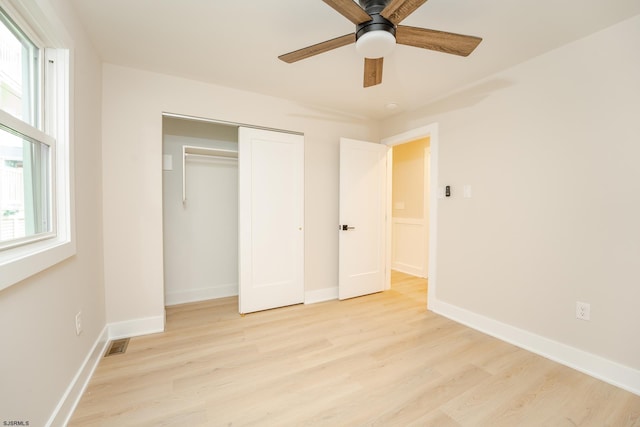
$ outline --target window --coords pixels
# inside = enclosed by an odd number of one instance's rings
[[[40,50],[17,26],[5,13],[0,13],[0,109],[31,126],[26,128],[29,133],[25,134],[16,129],[16,123],[5,116],[0,125],[0,249],[24,243],[52,232],[51,215],[51,179],[50,156],[52,143],[33,135],[38,126],[40,91],[39,77],[40,61]]]
[[[40,139],[35,139],[8,127],[3,123],[0,128],[0,249],[26,243],[34,239],[46,237],[53,234],[51,215],[51,184],[52,178],[50,164],[53,141],[44,134]]]
[[[40,90],[39,80],[40,58],[40,50],[8,16],[4,11],[0,10],[0,109],[33,126],[38,127],[39,94]]]
[[[55,36],[36,34],[30,28],[51,28],[33,22],[29,24],[23,17],[35,16],[32,10],[20,10],[21,2],[0,1],[0,290],[5,288],[66,258],[75,252],[71,220],[72,204],[71,179],[73,168],[69,161],[70,146],[69,133],[69,53],[65,49],[45,47]]]

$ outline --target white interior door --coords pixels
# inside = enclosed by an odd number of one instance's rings
[[[341,138],[340,145],[340,217],[339,238],[339,299],[345,299],[382,291],[387,287],[388,278],[387,271],[387,247],[386,243],[388,234],[387,217],[388,204],[387,160],[389,147],[380,144]]]
[[[304,249],[303,215],[304,163],[304,136],[242,127],[239,131],[239,312],[246,313],[304,302],[304,279],[303,275]]]

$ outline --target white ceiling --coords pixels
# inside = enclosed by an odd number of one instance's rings
[[[354,25],[320,0],[72,0],[95,46],[105,62],[169,74],[284,98],[319,108],[374,118],[382,118],[425,105],[446,94],[502,70],[640,13],[640,0],[429,0],[401,24],[483,37],[483,43],[467,58],[400,45],[384,61],[383,84],[366,89],[362,87],[363,61],[356,53],[353,44],[288,65],[277,59],[278,55],[353,32]],[[398,110],[389,111],[384,106],[392,102],[399,104]]]

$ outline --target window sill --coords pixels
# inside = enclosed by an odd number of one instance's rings
[[[0,291],[20,282],[27,278],[55,265],[74,255],[76,251],[75,244],[72,240],[58,237],[37,242],[4,251],[0,255]]]

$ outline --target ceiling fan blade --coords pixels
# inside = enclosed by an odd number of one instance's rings
[[[364,69],[364,80],[363,84],[364,88],[380,84],[382,82],[383,58],[379,58],[373,59],[365,58]]]
[[[352,33],[307,47],[281,55],[278,58],[287,63],[292,63],[304,59],[350,44],[355,43],[355,34]]]
[[[391,0],[389,4],[382,10],[381,15],[393,23],[397,25],[403,20],[410,14],[427,1],[428,0]]]
[[[339,13],[348,19],[353,23],[357,25],[371,20],[371,18],[368,13],[352,0],[322,0],[327,4]]]
[[[396,39],[397,43],[456,55],[463,56],[468,56],[478,45],[483,38],[428,29],[404,26],[398,26],[396,30]]]

